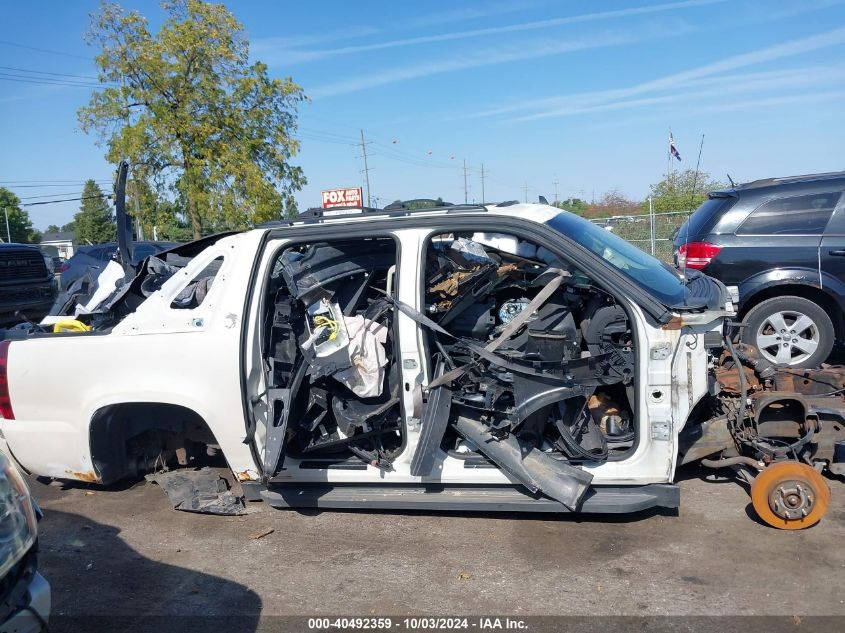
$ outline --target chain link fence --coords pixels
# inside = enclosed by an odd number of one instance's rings
[[[689,212],[669,212],[616,216],[594,219],[593,222],[630,242],[644,251],[653,255],[659,259],[668,263],[673,263],[673,242],[675,234],[689,216]]]

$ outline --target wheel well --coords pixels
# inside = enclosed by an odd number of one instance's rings
[[[213,434],[202,417],[193,410],[179,405],[146,402],[114,404],[101,408],[93,415],[89,430],[92,461],[102,483],[106,484],[130,477],[137,477],[146,472],[169,464],[185,466],[198,459],[216,452],[219,448]]]
[[[822,307],[830,316],[834,326],[837,340],[845,339],[845,317],[836,301],[821,289],[803,285],[776,285],[760,291],[746,300],[739,312],[738,319],[743,320],[749,311],[754,307],[767,299],[784,296],[797,296],[810,300]]]

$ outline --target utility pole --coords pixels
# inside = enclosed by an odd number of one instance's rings
[[[464,159],[463,164],[464,186],[464,204],[468,204],[468,193],[467,176],[467,172],[466,159]]]
[[[481,196],[482,198],[481,203],[484,204],[486,200],[485,193],[485,172],[483,162],[481,165]]]
[[[558,192],[558,186],[559,182],[556,178],[554,181],[555,195],[554,199],[555,203],[558,203],[559,199]]]
[[[11,243],[10,229],[8,215],[8,206],[4,207],[5,220],[7,232],[7,239],[8,243]]]
[[[140,187],[137,179],[137,175],[134,175],[131,182],[133,193],[133,204],[134,208],[137,234],[137,238],[140,242],[145,240],[142,221],[141,223],[140,200]]]
[[[366,149],[366,143],[364,137],[363,129],[360,130],[361,136],[361,145],[364,164],[364,169],[365,181],[367,193],[367,206],[370,207],[372,206],[371,201],[368,164]]]
[[[523,188],[524,190],[524,200],[526,204],[528,201],[528,188],[527,181],[526,181]]]

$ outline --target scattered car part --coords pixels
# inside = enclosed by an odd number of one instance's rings
[[[176,510],[191,512],[225,515],[236,515],[243,514],[245,510],[243,497],[232,492],[228,482],[216,471],[207,466],[197,470],[189,469],[156,472],[145,476],[146,480],[161,486]]]
[[[533,493],[542,493],[558,501],[573,511],[577,509],[593,478],[589,473],[570,465],[565,461],[558,461],[532,446],[526,446],[513,435],[509,435],[505,438],[497,439],[479,422],[463,416],[458,416],[454,424],[456,431],[472,442],[496,464],[510,474]]]
[[[803,529],[816,524],[827,512],[830,502],[830,491],[827,483],[818,472],[809,465],[791,461],[783,461],[770,465],[755,478],[751,488],[752,504],[757,515],[767,524],[773,527],[790,530]]]

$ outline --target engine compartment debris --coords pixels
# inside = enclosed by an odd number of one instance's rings
[[[841,405],[845,387],[845,371],[839,366],[824,366],[818,369],[796,369],[776,366],[761,357],[756,349],[747,345],[735,344],[725,339],[726,350],[717,360],[713,372],[715,380],[715,394],[700,403],[680,436],[681,464],[707,458],[701,462],[708,466],[733,468],[742,479],[752,484],[759,471],[780,463],[798,463],[808,466],[815,472],[826,470],[836,473],[842,469],[843,455],[837,453],[837,447],[845,441],[845,416]]]

